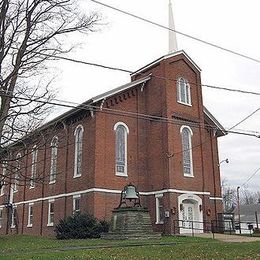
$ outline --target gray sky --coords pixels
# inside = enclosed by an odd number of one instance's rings
[[[163,29],[98,5],[88,0],[81,0],[82,7],[88,12],[97,11],[102,14],[104,25],[100,26],[97,32],[77,37],[75,42],[82,43],[80,48],[69,55],[73,58],[134,71],[168,52],[168,31]],[[180,31],[260,60],[260,37],[258,25],[260,24],[260,0],[220,0],[216,1],[200,0],[173,0],[173,7],[176,30]],[[245,59],[181,36],[177,35],[178,47],[186,52],[202,70],[202,83],[212,85],[250,91],[260,92],[260,63]],[[71,101],[82,102],[94,96],[113,88],[129,82],[130,76],[126,73],[112,71],[62,61],[51,64],[57,76],[55,85],[59,90],[58,98]],[[254,171],[260,167],[260,138],[230,134],[219,139],[219,160],[229,158],[230,164],[221,163],[221,176],[227,179],[233,187],[242,185]],[[204,87],[203,92],[204,104],[225,128],[229,128],[260,107],[260,97],[246,94],[209,89]],[[99,0],[102,2],[130,12],[168,27],[168,0]],[[260,132],[260,111],[237,127],[238,130],[256,131]],[[246,184],[249,190],[260,190],[260,172]],[[67,41],[72,41],[69,37]]]

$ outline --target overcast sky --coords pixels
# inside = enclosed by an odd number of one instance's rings
[[[68,56],[73,58],[134,71],[152,61],[168,53],[168,31],[163,29],[101,6],[88,0],[81,0],[82,8],[85,12],[98,11],[102,16],[102,24],[97,32],[68,40],[77,43],[82,43],[81,47]],[[219,0],[215,1],[201,0],[173,0],[173,8],[176,30],[199,38],[260,60],[260,36],[259,31],[260,17],[259,13],[260,7],[260,0]],[[181,36],[177,35],[179,49],[184,50],[202,70],[202,83],[216,86],[260,92],[260,63],[248,60]],[[129,82],[130,78],[127,73],[117,72],[63,61],[52,63],[56,77],[55,85],[59,90],[58,98],[78,102],[83,102],[94,96],[121,85]],[[229,134],[227,136],[219,138],[219,160],[229,158],[230,164],[221,163],[221,177],[226,178],[233,187],[240,186],[260,167],[260,139],[241,135]],[[260,107],[260,96],[211,89],[204,87],[203,92],[204,104],[223,126],[228,129],[255,110]],[[164,25],[168,27],[168,0],[99,0],[102,2]],[[238,130],[255,131],[260,132],[260,111],[237,127]],[[260,171],[245,186],[250,190],[260,190]]]

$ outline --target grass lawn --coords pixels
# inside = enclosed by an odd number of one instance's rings
[[[186,237],[164,237],[160,240],[128,241],[111,241],[95,239],[96,240],[65,240],[63,241],[52,238],[28,236],[13,235],[11,236],[0,236],[0,259],[251,259],[260,259],[260,242],[244,243],[226,243],[211,239]],[[97,246],[103,246],[103,248],[94,248]]]

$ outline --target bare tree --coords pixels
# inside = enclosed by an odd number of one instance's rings
[[[256,200],[257,198],[257,203],[260,203],[260,191],[257,191],[255,194]]]
[[[235,208],[237,204],[237,202],[236,189],[231,187],[228,183],[227,179],[223,179],[221,184],[222,190],[222,195],[224,210],[226,212],[232,212]]]
[[[260,192],[258,191],[254,192],[247,189],[243,189],[242,191],[241,198],[241,204],[245,205],[254,204],[260,203]]]
[[[46,62],[51,59],[55,59],[56,55],[63,54],[70,52],[74,46],[69,44],[67,38],[74,33],[87,33],[94,30],[99,21],[98,13],[92,13],[88,15],[82,14],[78,9],[76,0],[0,0],[0,94],[1,98],[0,111],[0,163],[15,159],[6,149],[7,145],[15,141],[24,135],[30,132],[40,125],[45,115],[49,110],[48,101],[53,97],[53,93],[50,89],[50,79],[41,82],[41,77],[46,76],[46,72],[48,67]],[[0,172],[0,190],[2,184],[8,180],[8,176],[3,176]]]

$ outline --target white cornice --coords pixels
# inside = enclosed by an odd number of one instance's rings
[[[91,188],[85,190],[72,192],[68,193],[59,194],[51,196],[33,199],[24,201],[16,202],[12,203],[15,205],[28,204],[36,202],[45,201],[49,201],[65,197],[67,197],[84,194],[94,192],[104,193],[121,194],[121,190],[110,189],[100,188]],[[168,188],[170,189],[166,189],[154,191],[138,192],[141,194],[139,195],[148,196],[161,194],[168,193],[175,193],[186,194],[205,195],[210,196],[210,192],[196,191],[182,190],[174,189]],[[217,198],[209,197],[212,199],[216,199]],[[2,207],[0,204],[0,208]]]

